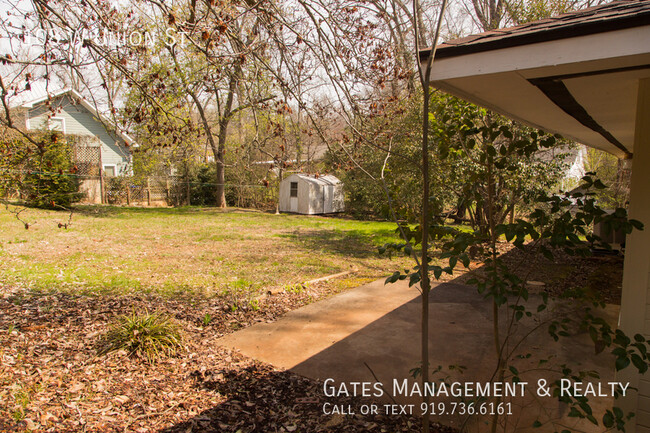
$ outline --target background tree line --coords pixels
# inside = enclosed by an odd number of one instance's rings
[[[0,56],[4,72],[0,84],[3,106],[2,127],[17,130],[26,147],[37,153],[39,142],[18,129],[11,103],[27,96],[33,83],[44,83],[49,92],[65,85],[79,90],[120,128],[131,133],[140,144],[134,156],[134,174],[141,176],[176,174],[191,185],[195,204],[272,207],[278,183],[288,171],[335,172],[347,185],[349,207],[358,215],[389,217],[385,188],[390,192],[400,219],[414,220],[420,212],[416,191],[421,186],[414,137],[422,93],[416,90],[414,43],[430,40],[438,3],[424,1],[416,12],[410,2],[400,0],[287,2],[266,0],[261,2],[184,0],[169,3],[141,0],[117,7],[101,2],[35,2],[9,9],[10,19],[2,23],[7,49]],[[473,155],[484,143],[468,143],[464,150],[446,158],[455,136],[440,130],[469,119],[488,125],[497,124],[510,128],[512,139],[535,132],[443,94],[435,94],[432,101],[432,203],[435,215],[466,219],[475,226],[485,225],[481,186],[485,176]],[[590,2],[477,0],[452,3],[442,29],[446,37],[516,24],[586,6]],[[527,159],[515,158],[498,182],[503,217],[512,216],[539,190],[556,184],[564,168],[560,159],[554,159],[550,171],[547,158],[540,154]],[[126,35],[156,35],[137,44],[129,42]],[[125,35],[121,44],[110,40],[110,34]],[[252,193],[268,187],[271,192],[260,195]],[[36,45],[35,34],[47,36]]]

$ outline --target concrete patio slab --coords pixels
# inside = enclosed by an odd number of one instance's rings
[[[317,380],[334,379],[336,384],[355,382],[383,382],[388,394],[392,393],[393,382],[411,378],[409,371],[419,366],[420,352],[419,338],[421,302],[417,288],[409,288],[405,281],[385,286],[382,279],[291,312],[277,322],[258,324],[220,339],[217,344],[237,349],[248,356]],[[434,368],[440,365],[453,381],[466,382],[489,382],[496,367],[496,360],[492,327],[492,303],[477,293],[476,288],[452,283],[443,283],[433,288],[430,299],[430,365]],[[526,319],[513,327],[512,339],[508,349],[523,357],[514,363],[522,373],[521,378],[528,383],[526,398],[513,399],[513,415],[505,418],[511,428],[524,432],[543,411],[546,418],[564,418],[567,409],[552,398],[540,399],[534,396],[538,378],[553,379],[550,372],[538,369],[538,359],[550,359],[544,367],[568,363],[572,368],[600,371],[602,384],[614,380],[611,356],[595,356],[593,344],[586,333],[577,329],[572,331],[572,336],[556,343],[548,336],[546,320],[574,313],[568,305],[555,305],[538,320]],[[437,419],[445,424],[459,426],[465,422],[465,416],[447,414]],[[419,411],[419,396],[394,396],[399,404],[415,404],[414,414]],[[607,321],[614,325],[618,314],[618,306],[609,306],[603,313]],[[469,430],[482,431],[481,419],[472,419],[466,426]],[[592,399],[597,409],[611,404],[611,398]],[[533,309],[540,303],[540,297],[534,295],[524,304]],[[376,399],[379,405],[391,402],[385,395]],[[509,323],[502,319],[500,330],[504,336]],[[463,374],[448,367],[453,365],[465,367]],[[451,403],[450,399],[433,399],[437,402]],[[516,344],[523,335],[527,337],[522,344]],[[335,398],[328,399],[323,395],[323,401],[336,402]],[[440,380],[442,373],[431,380]]]

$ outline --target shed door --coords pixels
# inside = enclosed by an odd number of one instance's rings
[[[298,182],[291,182],[290,185],[290,212],[298,212]]]
[[[323,213],[334,213],[333,204],[334,186],[330,185],[326,185],[323,189],[323,201],[324,199],[323,208]]]

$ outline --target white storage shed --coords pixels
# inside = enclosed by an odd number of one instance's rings
[[[313,175],[298,173],[285,178],[280,184],[279,205],[279,211],[303,214],[322,214],[344,212],[344,202],[343,185],[338,178],[332,175]]]

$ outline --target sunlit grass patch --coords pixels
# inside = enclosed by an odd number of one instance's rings
[[[42,291],[67,291],[92,294],[158,293],[168,297],[190,294],[211,296],[235,290],[259,293],[265,289],[282,287],[356,268],[361,278],[379,279],[411,264],[408,258],[379,256],[377,248],[387,242],[399,240],[391,222],[361,221],[332,217],[292,215],[276,215],[258,212],[204,208],[149,209],[102,206],[85,206],[75,212],[72,225],[67,229],[59,229],[55,222],[63,217],[58,212],[28,209],[26,217],[35,222],[28,231],[8,213],[0,213],[0,222],[4,229],[0,236],[2,263],[0,277],[7,283],[18,284]]]

